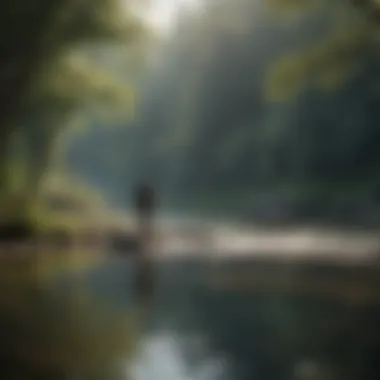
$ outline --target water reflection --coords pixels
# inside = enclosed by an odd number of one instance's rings
[[[173,331],[163,331],[145,338],[142,343],[141,352],[132,370],[132,375],[135,380],[151,380],[155,379],[160,380],[219,380],[227,378],[228,368],[227,364],[222,358],[204,350],[194,357],[194,353],[188,352],[196,347],[189,348],[189,341],[195,338],[198,342],[202,339],[200,336],[190,337],[183,336]],[[192,355],[193,361],[188,357]]]
[[[108,378],[108,380],[121,379],[117,364],[133,353],[137,343],[135,320],[132,313],[127,313],[99,296],[88,287],[70,278],[43,278],[33,264],[22,269],[18,264],[3,262],[0,285],[0,378],[16,378],[21,380],[42,379],[64,379],[73,375],[80,379]]]
[[[199,380],[222,380],[231,378],[232,367],[224,354],[212,348],[210,337],[200,322],[198,311],[199,288],[202,282],[205,268],[203,264],[196,261],[189,261],[179,260],[164,262],[157,266],[157,276],[153,314],[141,337],[134,359],[128,365],[132,378],[138,380],[172,379]],[[82,282],[88,284],[98,295],[109,300],[112,304],[127,310],[133,305],[133,298],[130,291],[134,274],[132,265],[123,260],[111,263],[88,275]]]
[[[232,380],[279,380],[318,377],[317,379],[378,380],[380,344],[379,333],[380,309],[376,303],[351,303],[330,293],[331,297],[301,293],[297,295],[296,282],[297,271],[293,268],[288,274],[290,294],[278,291],[243,289],[213,289],[204,281],[210,274],[211,267],[198,260],[161,261],[157,268],[157,286],[151,318],[142,330],[134,317],[134,305],[131,287],[134,275],[133,266],[126,261],[112,261],[86,275],[61,277],[48,287],[33,287],[31,283],[23,284],[13,278],[1,277],[0,306],[2,349],[13,354],[13,360],[30,363],[44,369],[51,379],[56,379],[53,369],[83,374],[78,379],[127,379],[127,366],[134,380]],[[331,280],[342,281],[350,276],[350,286],[358,282],[372,283],[374,289],[380,289],[380,280],[374,270],[371,278],[369,271],[361,272],[358,267],[353,271],[336,272],[331,269],[313,266],[313,272],[308,274],[307,279],[317,276],[320,284],[325,285]],[[218,264],[218,272],[241,278],[252,273],[252,266],[248,262]],[[267,284],[275,284],[274,277],[286,276],[285,269],[275,273],[264,266],[260,267],[255,262],[256,276],[259,272],[268,277]],[[0,378],[10,378],[8,374],[31,380],[11,368],[3,369]],[[139,332],[138,337],[129,334]]]

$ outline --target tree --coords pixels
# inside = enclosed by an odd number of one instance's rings
[[[40,0],[29,3],[20,0],[15,2],[8,1],[2,5],[2,12],[0,17],[3,40],[0,44],[0,81],[1,85],[0,96],[0,148],[1,160],[0,185],[4,186],[6,165],[9,154],[13,132],[22,126],[28,130],[28,137],[36,130],[50,128],[48,140],[51,140],[55,128],[47,125],[55,122],[93,99],[95,92],[98,100],[106,94],[111,95],[112,84],[99,83],[97,71],[90,72],[71,57],[78,55],[82,48],[90,47],[96,43],[118,42],[123,44],[135,41],[142,30],[141,23],[131,10],[134,4],[133,0],[128,3],[129,7],[121,8],[123,4],[115,0],[78,1],[70,0],[61,0],[53,2],[45,0]],[[31,119],[32,123],[24,123]]]
[[[269,98],[275,100],[286,99],[298,93],[304,88],[312,86],[326,90],[336,89],[371,66],[378,65],[377,54],[379,46],[377,35],[380,21],[380,7],[376,1],[368,0],[348,0],[343,2],[333,3],[324,1],[304,0],[299,1],[287,0],[274,0],[269,3],[275,10],[285,13],[290,10],[298,12],[301,18],[307,12],[313,12],[320,15],[321,19],[327,19],[328,26],[330,33],[315,43],[309,42],[308,46],[297,51],[286,54],[272,64],[268,74],[268,79],[265,90]]]
[[[44,173],[53,160],[58,141],[62,139],[62,131],[67,128],[69,123],[73,118],[82,115],[87,119],[100,118],[104,113],[111,112],[115,118],[117,114],[124,114],[132,109],[133,101],[133,92],[130,85],[119,81],[111,75],[106,70],[81,61],[75,57],[60,62],[60,67],[54,67],[53,71],[46,74],[45,85],[28,105],[28,109],[25,113],[28,119],[20,125],[23,134],[26,138],[27,146],[26,154],[29,165],[28,171],[29,179],[27,183],[29,190],[37,189]]]

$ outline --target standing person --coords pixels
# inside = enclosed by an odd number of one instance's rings
[[[136,189],[134,203],[137,215],[138,229],[137,233],[138,235],[137,253],[135,294],[138,302],[142,306],[142,310],[145,310],[150,304],[153,294],[154,283],[153,262],[152,254],[153,244],[154,214],[156,203],[154,187],[147,183],[141,183]]]

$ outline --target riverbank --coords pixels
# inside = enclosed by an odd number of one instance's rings
[[[91,251],[75,250],[70,251],[66,250],[50,249],[45,251],[32,249],[27,247],[20,247],[16,250],[14,247],[12,251],[5,252],[1,255],[0,278],[12,281],[23,281],[27,279],[33,278],[37,281],[45,282],[50,280],[57,276],[67,273],[79,273],[92,270],[100,266],[104,263],[105,257],[98,252]]]
[[[200,221],[187,224],[176,223],[169,226],[161,226],[159,221],[157,221],[158,236],[156,240],[155,258],[167,258],[187,255],[204,257],[210,260],[231,259],[244,257],[254,259],[265,257],[274,260],[306,260],[333,261],[359,263],[374,260],[380,255],[380,234],[375,230],[354,230],[308,227],[304,226],[283,228],[267,228],[247,225],[221,224],[209,222],[204,224]]]

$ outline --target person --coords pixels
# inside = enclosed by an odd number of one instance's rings
[[[155,192],[153,186],[145,182],[138,185],[135,191],[134,200],[135,209],[137,213],[138,223],[138,240],[136,260],[136,269],[137,271],[135,287],[135,295],[143,310],[146,310],[149,305],[150,305],[154,289],[154,278],[153,261],[151,255],[153,236],[153,219],[155,207]]]
[[[138,213],[141,215],[148,216],[148,217],[152,216],[155,206],[155,194],[154,187],[148,183],[144,182],[138,185],[135,191],[135,198],[134,203]]]

